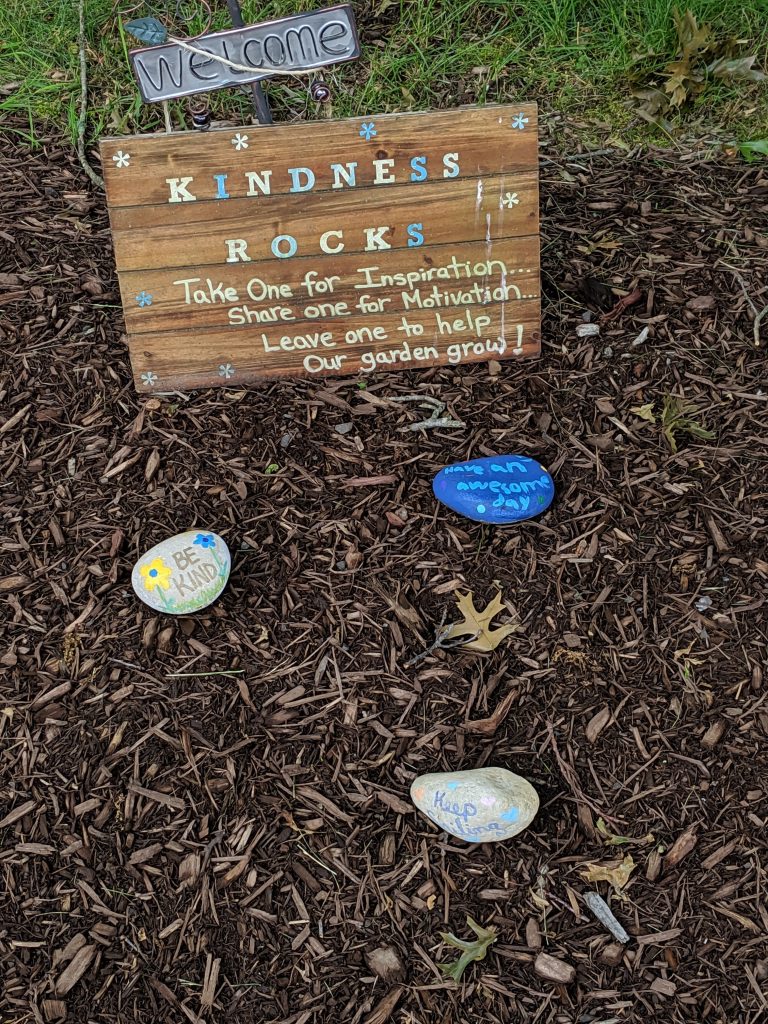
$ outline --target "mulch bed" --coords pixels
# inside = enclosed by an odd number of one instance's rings
[[[753,319],[768,303],[768,173],[759,167],[659,153],[552,159],[543,165],[545,348],[539,361],[376,376],[363,391],[349,378],[147,399],[131,384],[104,203],[56,138],[32,154],[9,134],[0,157],[0,462],[2,647],[0,651],[0,1016],[7,1021],[278,1022],[282,1024],[661,1021],[756,1022],[768,1012],[766,743],[768,391],[765,348],[754,345]],[[537,820],[516,840],[472,848],[439,832],[411,807],[407,789],[416,773],[488,765],[507,766],[534,782],[543,800]],[[551,509],[537,521],[491,530],[436,506],[429,484],[436,469],[453,460],[508,451],[531,454],[551,468],[559,491]],[[133,560],[159,539],[197,524],[222,532],[235,555],[230,585],[212,609],[180,620],[156,615],[135,600],[128,581]],[[486,603],[500,587],[518,632],[488,657],[444,652],[406,669],[464,588]],[[440,944],[441,929],[467,937],[466,914],[498,930],[498,943],[454,985],[434,965],[456,953]],[[655,425],[631,410],[654,402],[657,419],[668,395],[686,399],[713,440],[679,434],[676,454]],[[375,400],[414,392],[440,397],[468,428],[411,434],[400,429],[422,413]],[[630,854],[637,864],[622,902],[582,877],[584,866]],[[581,901],[589,889],[599,889],[632,937],[623,954]],[[575,982],[557,985],[538,975],[533,964],[542,950],[576,968]],[[611,320],[600,311],[637,286],[643,298]],[[383,969],[371,953],[392,946],[404,968]],[[586,310],[601,324],[599,336],[576,336]],[[505,721],[477,730],[510,693]],[[635,842],[606,846],[606,829]]]

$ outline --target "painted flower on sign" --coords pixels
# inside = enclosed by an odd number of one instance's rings
[[[144,307],[151,306],[153,299],[151,294],[144,290],[137,294],[135,298],[137,303],[140,307]]]
[[[248,148],[248,135],[238,132],[231,140],[231,144],[234,146],[236,151],[240,151]]]
[[[521,113],[513,117],[511,121],[511,127],[515,129],[523,130],[528,123],[529,123],[529,119],[523,115],[522,111]]]
[[[141,374],[141,379],[146,386],[151,387],[156,383],[158,379],[157,374],[151,371],[146,371]]]
[[[112,159],[118,169],[119,168],[129,166],[130,160],[130,154],[119,149],[113,156]]]
[[[170,578],[172,574],[172,569],[165,564],[162,558],[155,558],[148,564],[140,567],[140,573],[142,577],[145,589],[152,592],[157,586],[166,591],[170,586]]]
[[[219,376],[228,379],[234,375],[235,370],[231,363],[224,364],[220,364],[218,370]]]
[[[368,141],[377,135],[377,131],[375,129],[374,122],[363,122],[359,133],[361,137]]]
[[[519,204],[520,201],[517,193],[507,192],[501,201],[500,205],[510,209]]]
[[[210,534],[206,534],[198,533],[193,542],[195,544],[205,549],[210,549],[215,548],[215,538]]]

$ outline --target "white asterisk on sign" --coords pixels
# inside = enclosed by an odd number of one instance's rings
[[[503,207],[512,208],[520,203],[520,201],[517,193],[507,192],[504,197],[500,201],[500,208]]]
[[[231,143],[235,148],[238,151],[248,148],[248,135],[237,132],[231,140]]]
[[[145,385],[151,387],[155,384],[158,378],[156,374],[151,371],[147,371],[141,374],[141,378]]]
[[[362,125],[359,135],[367,141],[369,141],[378,134],[375,128],[374,122],[364,123]]]
[[[219,364],[219,376],[228,379],[234,375],[235,370],[231,363],[224,364]]]
[[[119,150],[114,154],[112,158],[117,168],[129,166],[130,160],[130,154],[121,150]]]
[[[522,114],[522,112],[512,118],[511,123],[511,127],[516,129],[523,130],[525,126],[529,123],[529,119]]]

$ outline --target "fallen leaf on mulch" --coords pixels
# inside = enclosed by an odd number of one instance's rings
[[[607,827],[603,818],[598,818],[596,824],[596,828],[599,833],[604,839],[607,845],[620,845],[629,844],[646,845],[654,842],[655,838],[653,834],[649,833],[642,837],[638,838],[624,836],[612,833]]]
[[[466,635],[475,638],[462,645],[464,649],[479,652],[489,652],[495,649],[501,641],[517,629],[516,625],[508,624],[492,630],[490,626],[492,619],[504,609],[501,593],[497,593],[494,599],[481,611],[475,609],[472,590],[466,594],[458,595],[457,602],[458,608],[464,617],[460,622],[452,625],[443,635],[444,641]]]
[[[451,933],[440,933],[444,943],[459,949],[463,952],[456,962],[444,962],[437,965],[442,973],[456,981],[460,981],[464,971],[472,961],[484,959],[490,946],[496,941],[497,937],[495,929],[481,927],[471,916],[467,915],[467,924],[478,938],[474,940],[462,940]]]
[[[622,861],[603,864],[597,864],[589,863],[581,873],[585,880],[591,882],[606,881],[610,883],[618,895],[622,896],[622,892],[628,881],[636,865],[631,855],[627,854]]]

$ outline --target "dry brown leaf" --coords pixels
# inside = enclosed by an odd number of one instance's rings
[[[480,612],[474,606],[472,590],[466,594],[458,594],[457,599],[457,606],[463,617],[461,621],[450,626],[443,635],[444,641],[467,635],[475,638],[462,645],[464,649],[479,652],[489,652],[495,649],[501,641],[517,629],[516,625],[508,624],[492,630],[490,624],[493,618],[504,610],[501,593],[497,593],[494,599]]]
[[[607,881],[611,884],[617,893],[621,895],[623,889],[636,865],[631,855],[627,854],[622,861],[616,861],[603,864],[588,863],[581,873],[585,880],[591,882]]]

